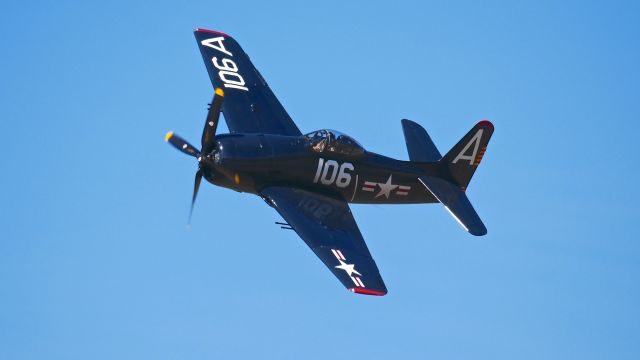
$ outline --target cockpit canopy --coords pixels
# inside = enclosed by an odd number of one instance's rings
[[[322,129],[304,135],[309,138],[312,146],[312,150],[321,153],[333,153],[348,157],[360,157],[364,155],[365,151],[363,147],[353,138],[345,134],[338,131],[326,129]]]

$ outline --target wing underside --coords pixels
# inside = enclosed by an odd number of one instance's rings
[[[387,290],[376,265],[358,228],[347,203],[342,200],[297,189],[281,187],[270,187],[263,190],[261,194],[280,214],[346,288],[356,293],[371,295],[385,295]]]
[[[225,92],[225,100],[222,109],[226,123],[231,133],[252,133],[294,135],[301,135],[300,131],[241,47],[233,38],[226,34],[210,30],[196,29],[194,33],[206,67],[214,88],[222,88]]]

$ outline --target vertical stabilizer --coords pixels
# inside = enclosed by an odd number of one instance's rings
[[[466,189],[481,160],[484,155],[486,148],[494,130],[493,124],[486,120],[477,123],[440,161],[443,165],[447,167],[452,181],[459,186],[462,190]]]
[[[402,125],[409,157],[411,161],[420,162],[434,162],[440,160],[442,156],[438,150],[425,129],[418,124],[410,120],[404,119],[402,121]]]

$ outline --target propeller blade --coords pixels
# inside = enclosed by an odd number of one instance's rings
[[[169,143],[182,152],[186,154],[198,158],[200,155],[200,151],[193,146],[185,140],[180,137],[176,135],[170,130],[165,137],[165,141],[169,142]]]
[[[219,120],[221,108],[224,96],[224,91],[220,88],[216,88],[215,93],[210,106],[205,125],[203,131],[201,143],[201,150],[203,154],[207,154],[211,152],[214,148],[214,139]]]
[[[188,224],[190,224],[191,219],[195,202],[200,185],[203,176],[202,171],[200,168],[196,173],[195,177],[194,188],[191,205],[189,216]]]

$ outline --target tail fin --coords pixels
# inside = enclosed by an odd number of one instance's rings
[[[456,184],[464,191],[467,187],[481,160],[486,150],[487,145],[493,133],[494,129],[493,124],[485,119],[477,123],[439,162],[448,168],[451,179]]]
[[[405,119],[401,120],[409,157],[411,161],[420,162],[434,162],[440,160],[442,157],[440,153],[424,128],[415,122]]]
[[[487,145],[494,129],[490,121],[481,121],[477,124],[442,158],[426,131],[419,125],[408,120],[402,120],[402,123],[410,159],[415,162],[417,166],[426,167],[428,162],[438,162],[439,174],[418,176],[420,181],[446,209],[464,229],[473,235],[480,236],[487,234],[487,229],[471,204],[465,193],[467,187],[486,150]]]

